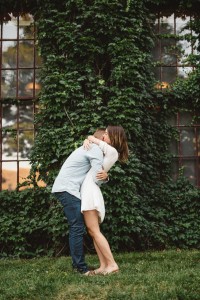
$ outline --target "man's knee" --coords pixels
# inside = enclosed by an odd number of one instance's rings
[[[74,223],[70,225],[70,230],[71,234],[76,236],[83,235],[85,232],[85,228],[84,223],[78,223],[80,224]]]

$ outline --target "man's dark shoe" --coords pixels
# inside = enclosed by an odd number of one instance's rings
[[[95,275],[94,271],[88,271],[86,272],[81,274],[81,275],[86,276],[94,276]]]
[[[88,266],[88,270],[92,271],[98,268],[94,266]]]
[[[80,269],[73,267],[73,271],[75,272],[82,273],[80,274],[85,273],[85,270]],[[94,266],[88,266],[88,271],[93,271],[98,268]]]

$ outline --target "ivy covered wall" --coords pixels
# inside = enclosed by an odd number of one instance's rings
[[[3,215],[0,236],[2,241],[1,252],[5,255],[61,254],[66,253],[68,247],[66,243],[67,229],[61,209],[50,193],[52,183],[66,157],[81,143],[87,134],[91,134],[98,127],[110,124],[121,124],[126,130],[130,148],[130,160],[124,165],[117,163],[110,172],[110,182],[102,189],[106,204],[106,218],[102,228],[113,249],[120,251],[129,251],[153,248],[160,249],[171,247],[199,247],[199,236],[200,222],[198,217],[200,192],[182,176],[174,183],[171,178],[171,155],[169,151],[169,143],[174,133],[168,122],[169,116],[182,109],[194,111],[199,110],[199,57],[195,56],[196,71],[185,81],[179,81],[166,93],[155,90],[155,79],[153,73],[152,50],[155,39],[152,28],[158,11],[169,8],[180,13],[188,11],[198,13],[199,1],[145,1],[137,0],[117,1],[98,0],[94,1],[74,0],[57,2],[52,0],[40,1],[1,1],[1,8],[4,16],[13,10],[17,13],[30,12],[35,15],[38,31],[38,41],[43,61],[41,76],[42,89],[39,99],[39,111],[35,118],[37,133],[33,150],[31,154],[32,172],[29,180],[36,187],[19,193],[1,192],[1,211]],[[38,188],[34,173],[40,171],[40,178],[47,183],[47,188]],[[200,32],[200,26],[197,20],[194,24],[198,35]],[[8,205],[16,206],[15,210],[6,210]]]

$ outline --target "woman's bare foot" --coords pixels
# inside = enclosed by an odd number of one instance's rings
[[[102,273],[104,275],[110,274],[113,273],[117,273],[119,270],[119,268],[117,264],[113,265],[111,265],[106,267]]]
[[[119,268],[118,270],[108,271],[110,272],[106,271],[102,272],[101,274],[105,276],[106,275],[115,274],[119,272]]]
[[[102,274],[105,270],[106,269],[101,267],[99,268],[94,270],[95,275]]]

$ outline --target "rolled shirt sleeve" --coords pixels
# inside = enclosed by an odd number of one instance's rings
[[[92,145],[89,151],[87,151],[87,156],[90,162],[91,167],[91,171],[93,179],[96,184],[100,185],[102,182],[101,180],[97,180],[96,176],[98,172],[102,170],[103,166],[103,153],[99,146],[92,144]]]

